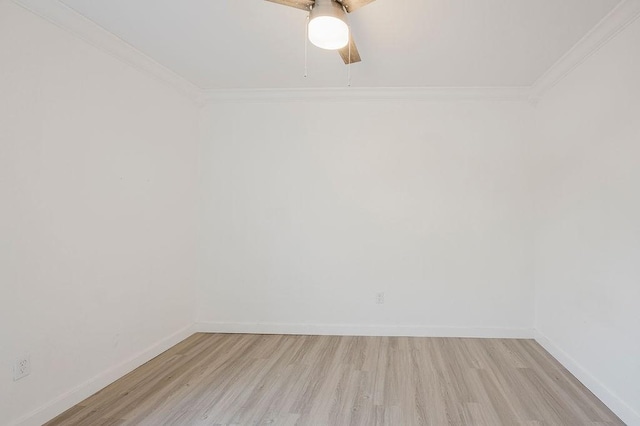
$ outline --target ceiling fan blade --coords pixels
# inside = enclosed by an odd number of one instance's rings
[[[343,60],[345,64],[357,63],[361,61],[360,55],[356,46],[352,35],[350,35],[350,39],[349,44],[338,51]]]
[[[303,10],[310,11],[312,6],[315,4],[315,0],[265,0],[270,2]]]
[[[347,12],[350,13],[358,9],[367,5],[376,0],[341,0],[341,2]]]

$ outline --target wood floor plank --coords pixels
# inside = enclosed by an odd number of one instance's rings
[[[206,334],[197,333],[49,422],[47,426],[196,425],[359,425],[508,426],[599,425],[624,425],[614,414],[538,344],[531,340],[377,337]]]

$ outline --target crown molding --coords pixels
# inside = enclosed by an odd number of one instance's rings
[[[421,87],[389,88],[361,88],[346,87],[342,88],[308,88],[286,89],[235,89],[205,90],[203,98],[204,102],[216,102],[253,101],[257,102],[266,101],[302,101],[306,100],[323,101],[329,101],[348,100],[352,101],[373,100],[405,100],[428,101],[459,100],[528,101],[530,98],[530,89],[526,87]]]
[[[622,0],[616,7],[599,22],[537,80],[531,87],[531,94],[533,103],[540,98],[550,89],[556,85],[587,59],[595,53],[640,16],[640,0]]]
[[[147,56],[123,40],[58,0],[11,0],[16,4],[24,8],[79,38],[102,51],[131,66],[150,75],[159,80],[175,88],[194,102],[201,103],[202,95],[202,90],[191,82]]]

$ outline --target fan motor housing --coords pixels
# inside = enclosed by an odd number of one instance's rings
[[[336,18],[341,20],[346,23],[347,23],[346,13],[341,3],[334,0],[316,0],[314,5],[311,10],[309,18],[311,20],[319,16],[327,16]]]

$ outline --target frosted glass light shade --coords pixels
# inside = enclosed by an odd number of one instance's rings
[[[324,49],[333,50],[341,49],[347,45],[349,41],[349,26],[342,20],[332,16],[317,16],[310,20],[308,26],[309,41],[316,46]]]
[[[345,12],[342,4],[334,0],[315,0],[315,2],[309,16],[308,32],[309,40],[316,46],[324,49],[335,50],[345,47],[349,42],[349,29]]]

